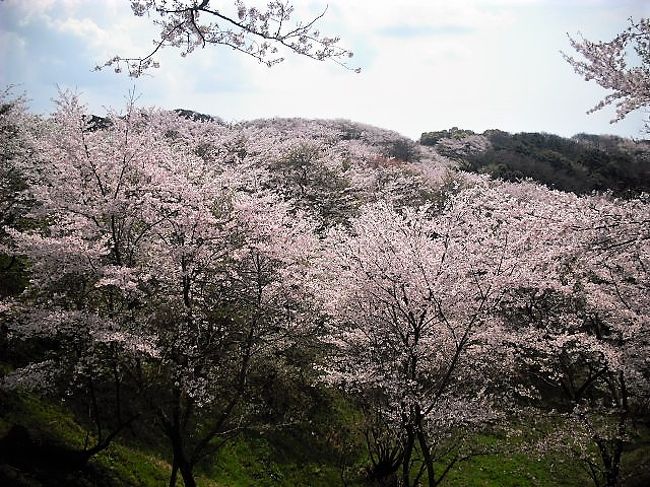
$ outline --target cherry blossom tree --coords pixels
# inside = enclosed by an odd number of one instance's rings
[[[485,135],[469,134],[462,137],[447,137],[439,139],[436,143],[435,150],[440,154],[453,160],[460,161],[466,160],[469,156],[486,151],[491,147],[489,140]]]
[[[173,447],[174,464],[181,472],[185,485],[192,485],[192,468],[203,458],[216,452],[228,438],[245,426],[255,401],[250,396],[249,382],[255,368],[263,368],[263,362],[283,348],[288,346],[300,335],[305,302],[298,285],[300,273],[295,264],[310,247],[310,229],[306,219],[293,220],[287,213],[287,205],[270,195],[242,196],[234,200],[227,234],[221,241],[230,244],[203,264],[184,249],[174,249],[184,257],[171,268],[176,274],[169,283],[184,282],[183,292],[178,289],[155,306],[162,314],[157,318],[163,325],[161,356],[167,370],[161,382],[164,388],[173,383],[168,393],[157,388],[151,398],[155,403],[160,422]],[[185,233],[184,247],[194,231]],[[176,307],[168,307],[174,300],[179,302]],[[189,265],[183,270],[183,262]]]
[[[449,200],[443,212],[436,213],[428,206],[398,212],[385,202],[369,206],[352,223],[349,231],[339,230],[332,233],[325,259],[322,295],[324,308],[332,319],[329,337],[332,353],[324,368],[325,380],[357,395],[383,428],[373,434],[369,444],[383,461],[375,461],[386,476],[401,470],[401,485],[418,485],[425,472],[429,486],[438,485],[458,461],[472,457],[472,447],[464,442],[463,433],[495,421],[502,411],[494,403],[506,401],[510,393],[501,380],[511,375],[509,352],[502,345],[501,324],[494,318],[502,299],[515,283],[528,282],[543,269],[544,262],[521,259],[537,234],[526,230],[530,219],[518,200],[502,192],[482,186],[463,190]]]
[[[545,448],[559,448],[575,456],[585,468],[596,486],[617,486],[623,477],[622,458],[625,447],[633,437],[636,424],[647,415],[650,398],[650,370],[646,359],[649,353],[650,337],[648,309],[648,291],[650,284],[648,270],[650,209],[646,200],[619,201],[606,196],[575,198],[559,195],[549,204],[556,209],[546,215],[551,231],[557,234],[555,268],[548,285],[520,289],[504,302],[504,312],[512,329],[513,349],[522,374],[536,390],[534,403],[543,409],[557,411],[550,416],[562,418],[558,427],[545,441]],[[570,205],[561,205],[561,199],[571,199]]]
[[[30,357],[33,362],[15,371],[3,380],[5,385],[19,387],[25,385],[44,388],[68,398],[88,412],[86,419],[94,426],[94,446],[87,440],[83,454],[85,460],[108,445],[116,435],[140,415],[129,401],[138,394],[127,392],[125,369],[128,363],[154,353],[151,338],[132,321],[134,298],[119,300],[111,288],[103,285],[103,279],[124,277],[120,266],[131,265],[135,260],[136,244],[148,230],[137,202],[128,199],[142,183],[143,176],[134,160],[143,154],[137,150],[151,148],[156,142],[145,133],[131,132],[133,119],[114,117],[112,130],[107,133],[89,131],[83,108],[76,97],[65,93],[58,101],[58,109],[51,120],[42,120],[30,133],[32,151],[29,158],[21,160],[20,168],[29,185],[28,192],[33,204],[28,216],[33,223],[25,228],[6,228],[12,242],[8,250],[15,255],[24,256],[29,262],[29,285],[6,320],[11,339],[18,343],[26,341],[40,343],[43,353]]]
[[[570,63],[576,73],[584,77],[586,81],[594,80],[604,88],[613,91],[587,113],[599,110],[610,104],[616,104],[616,116],[611,122],[617,122],[636,109],[648,106],[650,102],[650,19],[643,18],[638,21],[630,20],[630,26],[607,42],[601,41],[591,41],[583,38],[577,39],[569,37],[571,45],[582,58],[577,59],[563,53],[564,58]],[[632,59],[632,50],[639,60]]]
[[[160,29],[160,40],[154,40],[154,49],[143,57],[128,57],[116,56],[96,68],[113,67],[117,73],[125,68],[131,77],[138,77],[151,68],[157,68],[159,64],[154,57],[164,46],[180,49],[182,57],[188,55],[198,47],[204,48],[208,45],[223,45],[247,55],[270,67],[284,60],[279,52],[280,48],[317,60],[331,60],[344,67],[348,67],[344,60],[352,56],[351,52],[339,46],[339,38],[322,35],[316,26],[328,10],[306,21],[292,22],[294,7],[290,2],[283,0],[270,1],[264,10],[240,0],[235,0],[229,8],[223,5],[212,6],[210,0],[131,0],[131,8],[136,16],[154,15],[159,18],[153,21]]]
[[[29,190],[35,204],[30,217],[38,224],[27,230],[8,229],[14,247],[11,252],[29,258],[30,285],[9,320],[13,340],[42,340],[56,345],[39,361],[33,362],[4,378],[4,386],[54,385],[88,399],[97,445],[86,450],[87,458],[106,446],[125,427],[135,421],[153,422],[169,441],[173,458],[170,484],[174,486],[179,471],[186,486],[195,485],[193,470],[198,461],[213,454],[255,414],[255,397],[249,384],[250,377],[272,353],[290,345],[300,335],[307,302],[301,290],[304,262],[314,246],[310,219],[270,191],[264,192],[199,156],[195,150],[199,144],[183,139],[195,133],[213,135],[209,140],[217,154],[219,141],[228,141],[229,133],[218,127],[200,130],[199,123],[129,106],[126,113],[110,113],[103,129],[93,129],[76,95],[62,94],[58,110],[37,139],[36,151],[25,169],[31,182]]]

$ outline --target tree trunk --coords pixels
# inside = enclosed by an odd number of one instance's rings
[[[423,432],[419,427],[417,434],[418,439],[426,468],[428,480],[428,487],[434,487],[438,484],[435,479],[435,473],[433,464],[433,460],[431,456],[427,442]]]
[[[175,487],[177,477],[179,470],[185,487],[196,487],[196,482],[193,475],[193,463],[189,460],[185,450],[183,438],[181,431],[181,427],[179,423],[179,415],[175,413],[173,422],[163,422],[164,426],[164,430],[171,443],[173,455],[172,468],[169,485],[171,487]]]
[[[196,487],[196,482],[193,475],[193,464],[187,459],[182,450],[182,445],[175,441],[173,441],[174,443],[173,447],[174,451],[172,469],[169,485],[171,487],[175,487],[179,470],[185,487]]]
[[[176,487],[177,476],[178,468],[178,464],[176,458],[174,454],[173,458],[171,474],[169,483],[169,487]]]
[[[606,476],[605,483],[604,487],[619,487],[619,478],[618,480],[619,475],[618,470],[612,471],[613,470],[609,470],[606,472]]]
[[[196,482],[193,475],[193,468],[191,464],[184,459],[179,462],[179,467],[184,483],[185,487],[196,487]]]
[[[617,439],[613,447],[613,453],[611,458],[609,464],[606,465],[605,478],[605,487],[618,487],[620,484],[619,480],[620,472],[620,462],[622,454],[623,446],[623,442],[619,439]]]
[[[410,466],[412,453],[414,442],[414,436],[411,428],[407,428],[407,439],[404,450],[404,454],[402,464],[402,487],[410,487]]]

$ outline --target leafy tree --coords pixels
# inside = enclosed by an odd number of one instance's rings
[[[469,130],[458,129],[458,127],[453,127],[449,130],[445,130],[430,132],[423,133],[420,138],[420,143],[423,145],[436,145],[440,140],[445,139],[464,139],[472,135],[476,135],[473,131]]]
[[[511,134],[500,131],[486,131],[483,135],[466,137],[458,139],[440,139],[434,147],[438,153],[458,161],[463,169],[478,172],[485,172],[496,178],[513,181],[529,178],[555,189],[583,194],[595,191],[613,191],[617,196],[632,197],[650,189],[650,170],[647,163],[650,153],[644,140],[636,142],[613,136],[590,136],[581,134],[570,139],[543,133],[525,133]]]
[[[25,224],[25,218],[30,206],[30,202],[24,191],[27,185],[22,169],[25,161],[29,158],[32,147],[30,139],[30,128],[35,124],[35,118],[27,113],[27,102],[24,95],[14,96],[11,86],[0,93],[0,162],[0,269],[2,273],[0,280],[0,300],[19,293],[24,286],[22,262],[14,256],[8,255],[6,246],[11,244],[11,240],[5,231],[5,227],[18,227]]]

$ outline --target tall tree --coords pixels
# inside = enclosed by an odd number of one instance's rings
[[[309,219],[270,192],[261,192],[194,153],[193,133],[206,134],[193,122],[129,106],[125,114],[111,114],[102,129],[94,129],[75,95],[63,94],[54,118],[43,122],[45,127],[27,169],[31,182],[34,225],[29,230],[8,230],[14,245],[13,253],[29,258],[30,284],[10,323],[15,339],[42,339],[48,346],[43,359],[11,374],[6,381],[17,386],[41,378],[41,382],[59,383],[64,390],[76,385],[81,400],[87,399],[98,445],[105,449],[117,433],[138,416],[158,426],[171,447],[173,463],[170,485],[174,485],[179,471],[186,486],[195,485],[194,468],[200,460],[214,453],[234,433],[240,430],[254,410],[249,376],[276,351],[288,346],[300,335],[306,302],[301,293],[302,263],[313,247]],[[97,393],[111,390],[109,402]]]
[[[620,485],[624,476],[622,458],[625,449],[632,439],[636,425],[647,417],[650,397],[650,369],[646,360],[650,350],[650,336],[648,311],[650,291],[650,232],[650,214],[646,200],[619,201],[604,197],[572,198],[557,194],[555,201],[547,201],[554,210],[546,214],[549,230],[557,235],[555,258],[548,263],[555,268],[545,286],[539,284],[526,288],[521,288],[504,301],[505,327],[510,330],[515,360],[528,387],[533,387],[536,406],[562,419],[556,431],[546,439],[545,447],[558,447],[574,456],[584,467],[597,487],[613,487]]]
[[[517,282],[529,280],[539,262],[521,259],[536,233],[525,230],[529,220],[519,208],[516,199],[484,186],[462,191],[449,200],[444,210],[437,212],[426,206],[416,210],[407,208],[401,213],[383,202],[366,208],[352,221],[350,231],[340,230],[331,235],[324,266],[324,306],[332,320],[329,338],[332,354],[325,368],[326,380],[353,393],[393,433],[387,449],[385,440],[375,433],[369,443],[375,450],[393,452],[389,457],[393,473],[401,469],[401,486],[419,485],[425,472],[429,486],[438,485],[457,462],[472,456],[472,448],[464,443],[463,434],[496,419],[500,413],[494,402],[504,399],[500,378],[507,376],[508,359],[496,357],[502,352],[500,327],[495,324],[494,314],[507,290]],[[380,449],[374,448],[379,438],[384,444]]]

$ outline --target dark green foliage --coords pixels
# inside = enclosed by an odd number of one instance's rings
[[[192,121],[207,122],[213,122],[222,123],[222,121],[219,117],[215,117],[211,115],[207,114],[200,113],[192,110],[178,108],[173,111],[179,115],[179,116],[187,119]]]
[[[110,118],[97,116],[95,115],[91,115],[86,118],[86,131],[93,132],[99,130],[105,130],[111,127],[113,123]]]
[[[417,145],[409,139],[404,138],[402,139],[397,139],[385,144],[383,152],[386,157],[393,158],[402,161],[409,162],[417,160],[418,156]]]
[[[293,150],[286,156],[273,165],[272,181],[278,188],[282,188],[286,197],[294,200],[298,208],[311,212],[318,217],[321,229],[342,223],[355,214],[358,203],[352,192],[349,182],[343,177],[343,173],[335,168],[328,167],[326,158],[322,157],[318,148],[312,146],[304,145]]]
[[[0,254],[0,298],[12,296],[16,296],[22,292],[27,283],[25,268],[25,263],[24,259],[15,256],[11,256]]]
[[[569,139],[547,133],[527,133],[511,134],[499,131],[484,132],[491,144],[491,148],[481,153],[470,154],[466,160],[465,169],[476,172],[485,172],[494,177],[512,181],[529,178],[555,189],[582,194],[598,191],[610,191],[619,196],[631,196],[650,191],[650,145],[647,141],[635,142],[611,136],[601,136],[581,134]]]
[[[461,139],[467,136],[476,134],[473,131],[460,129],[458,127],[454,127],[449,130],[445,130],[429,132],[423,133],[420,138],[420,144],[430,146],[435,146],[439,140],[446,138]]]

